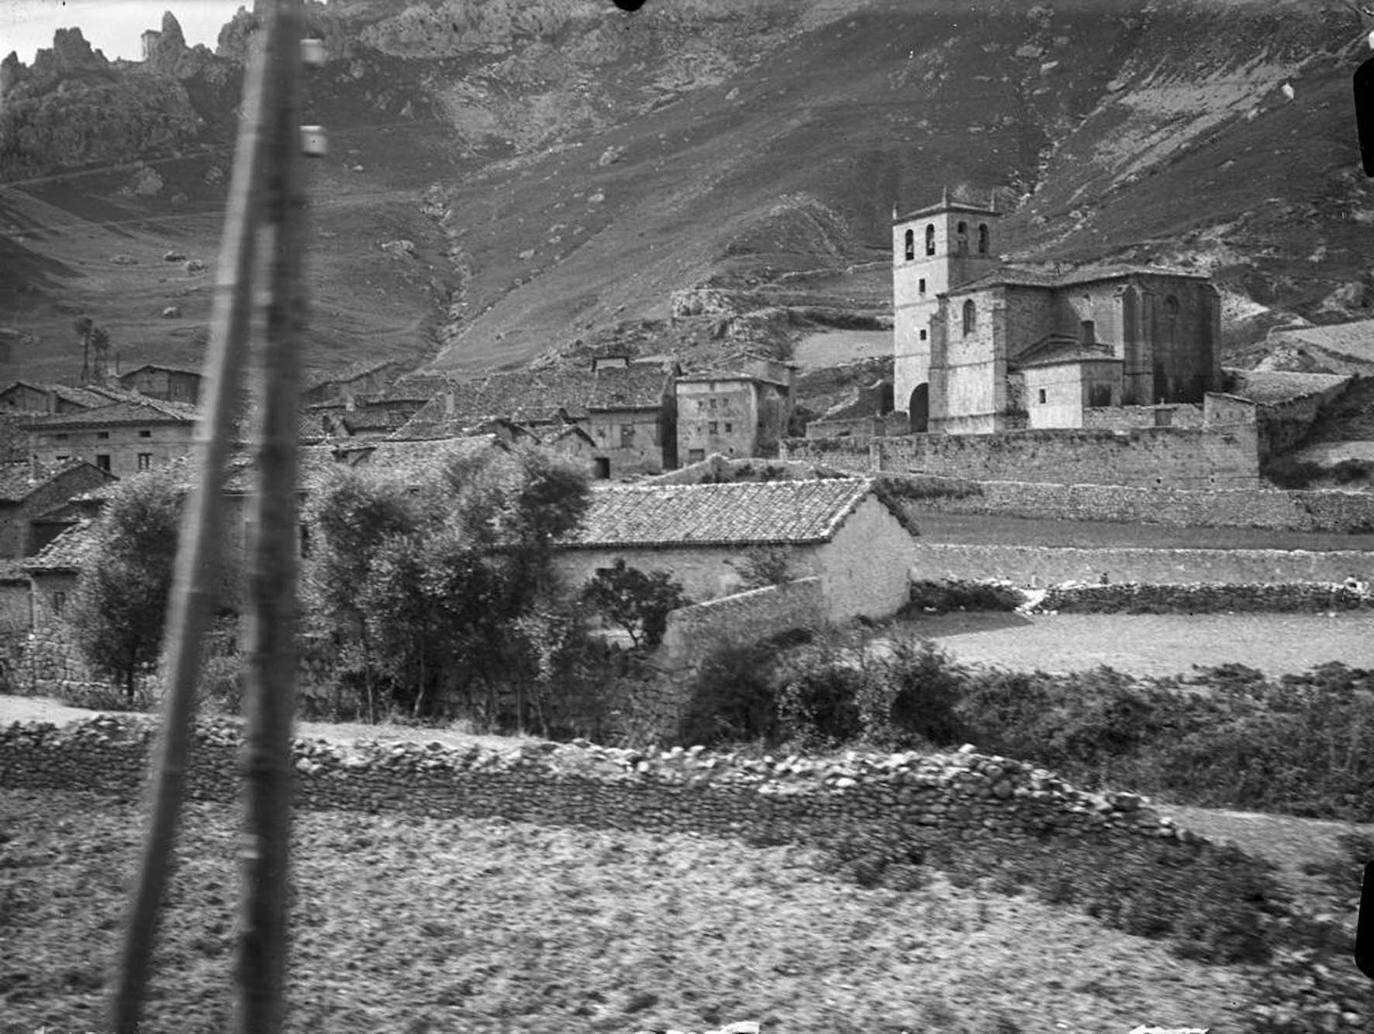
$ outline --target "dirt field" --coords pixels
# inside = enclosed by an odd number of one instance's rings
[[[959,659],[1021,670],[1076,671],[1107,665],[1127,673],[1158,676],[1186,674],[1194,667],[1239,662],[1272,674],[1296,673],[1328,661],[1340,661],[1352,667],[1374,668],[1374,615],[1346,612],[1335,616],[1296,614],[1123,615],[1021,615],[992,613],[958,613],[925,617],[905,623],[901,627],[936,641]]]

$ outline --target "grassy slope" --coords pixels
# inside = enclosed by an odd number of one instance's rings
[[[834,274],[811,289],[865,306],[887,305],[883,276],[844,273],[852,264],[885,260],[890,209],[930,202],[944,183],[1036,191],[1004,225],[1000,245],[1014,253],[1077,259],[1112,253],[1143,260],[1190,260],[1264,302],[1310,312],[1333,286],[1364,277],[1364,217],[1374,206],[1354,163],[1347,77],[1356,59],[1354,16],[1337,4],[1142,4],[1137,0],[1056,5],[1049,22],[1029,17],[1025,5],[857,0],[848,3],[750,7],[741,28],[744,72],[691,78],[684,93],[653,77],[691,43],[735,14],[699,15],[660,5],[613,24],[628,42],[588,69],[559,71],[533,46],[503,65],[471,58],[415,62],[372,54],[360,65],[337,61],[321,74],[308,113],[330,129],[334,151],[315,170],[319,238],[311,275],[317,307],[311,361],[432,350],[438,302],[449,287],[460,287],[459,337],[437,362],[453,371],[514,364],[627,320],[663,317],[670,291],[712,278],[773,283],[780,271],[820,267]],[[153,260],[107,275],[114,250],[160,255],[166,244],[187,238],[209,252],[216,221],[181,217],[163,200],[109,199],[116,182],[70,181],[44,195],[70,215],[30,207],[22,193],[4,192],[7,221],[49,227],[21,245],[9,240],[0,275],[0,311],[21,329],[43,335],[44,372],[68,346],[69,307],[112,323],[124,354],[138,358],[190,357],[209,303],[194,293],[178,298]],[[480,77],[489,94],[538,111],[541,96],[580,115],[542,152],[448,128],[445,98],[463,77]],[[456,261],[443,258],[444,241],[418,211],[420,188],[440,184],[451,202]],[[839,233],[771,210],[799,193],[814,196],[846,220]],[[190,160],[177,188],[215,210],[224,194],[195,186],[203,167]],[[418,261],[386,260],[375,245],[396,236],[416,241]],[[122,222],[93,236],[54,229],[72,215]],[[185,304],[182,326],[156,318],[168,298]],[[596,92],[579,101],[577,75],[593,76]],[[1299,87],[1291,105],[1276,92],[1286,76]],[[17,293],[32,278],[44,294]]]

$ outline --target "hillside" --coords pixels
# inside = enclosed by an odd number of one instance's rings
[[[881,332],[890,313],[888,224],[892,210],[929,203],[945,184],[1012,208],[996,246],[1016,260],[1074,261],[1102,257],[1174,263],[1212,272],[1227,295],[1227,339],[1239,349],[1277,322],[1351,320],[1368,305],[1363,236],[1374,221],[1374,197],[1359,170],[1348,78],[1366,52],[1358,16],[1338,0],[1080,0],[1032,5],[1003,0],[970,8],[952,0],[652,0],[631,16],[600,0],[454,0],[408,8],[399,0],[347,0],[309,8],[333,60],[309,82],[308,120],[328,127],[331,154],[314,165],[311,366],[396,353],[456,373],[526,363],[542,355],[629,335],[642,351],[685,345],[707,351],[751,342],[776,350],[815,328]],[[15,369],[55,378],[71,367],[74,313],[107,323],[124,360],[194,360],[203,342],[211,273],[190,275],[161,257],[172,250],[210,261],[222,207],[240,62],[252,38],[253,16],[242,13],[222,33],[218,54],[180,49],[167,23],[154,60],[94,68],[69,35],[42,70],[5,62],[1,106],[0,321],[29,336],[11,351]],[[128,97],[130,76],[151,87],[132,94],[184,114],[165,131],[110,138],[60,132],[93,103]],[[119,125],[163,125],[120,109]]]

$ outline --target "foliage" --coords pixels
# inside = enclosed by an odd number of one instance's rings
[[[746,591],[785,583],[793,579],[791,570],[792,550],[785,546],[755,546],[746,550],[732,565],[741,577],[741,589]]]
[[[772,643],[752,643],[722,646],[711,653],[699,667],[692,681],[688,706],[681,725],[680,738],[688,744],[710,746],[715,744],[758,741],[773,742],[778,736],[779,720],[775,689],[769,673],[773,652]]]
[[[93,546],[79,578],[67,622],[84,657],[94,670],[122,684],[128,701],[134,700],[136,676],[157,662],[161,645],[167,604],[172,581],[183,492],[168,469],[146,473],[117,485],[93,532]]]
[[[666,629],[667,614],[690,603],[678,581],[667,571],[657,570],[646,572],[628,566],[623,558],[618,558],[612,567],[599,571],[582,589],[582,600],[602,619],[628,632],[637,650],[652,650],[660,644]]]
[[[976,581],[948,578],[939,580],[923,580],[913,582],[910,588],[909,602],[903,609],[904,613],[927,611],[945,612],[961,610],[1013,612],[1024,603],[1026,598],[1020,590],[1010,583],[998,581]]]
[[[379,707],[399,706],[413,717],[435,716],[454,698],[468,717],[495,727],[508,721],[522,730],[530,719],[547,726],[546,700],[558,678],[576,666],[572,642],[581,629],[553,604],[559,593],[548,564],[553,542],[580,521],[589,502],[586,476],[563,461],[529,448],[508,453],[492,451],[453,462],[418,488],[388,475],[342,470],[311,502],[310,517],[319,531],[320,545],[308,566],[308,585],[324,628],[336,641],[344,684],[358,690],[369,718],[376,719]]]

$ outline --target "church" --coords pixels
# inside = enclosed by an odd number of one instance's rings
[[[951,199],[946,191],[940,202],[893,219],[894,403],[909,413],[911,432],[984,433],[1019,429],[1084,427],[1086,410],[1202,402],[1204,393],[1221,390],[1219,295],[1206,276],[1134,266],[1101,266],[1051,272],[1002,263],[995,252],[1000,214],[994,198],[984,205]]]

